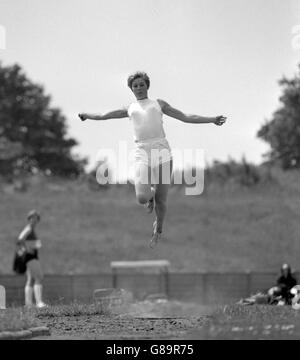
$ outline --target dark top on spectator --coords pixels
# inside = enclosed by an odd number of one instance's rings
[[[282,296],[285,297],[289,296],[289,292],[296,284],[297,286],[297,281],[295,277],[291,274],[288,274],[288,276],[280,276],[277,281],[277,286],[280,287],[280,288],[282,292]]]

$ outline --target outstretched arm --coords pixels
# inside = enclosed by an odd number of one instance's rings
[[[105,113],[101,114],[96,114],[82,113],[78,114],[79,118],[83,121],[88,120],[86,119],[95,120],[106,120],[110,119],[123,118],[128,117],[128,115],[127,108],[124,108],[116,110],[112,111],[109,111]]]
[[[226,117],[222,116],[210,117],[205,117],[197,115],[192,115],[186,114],[179,110],[174,108],[169,104],[165,101],[159,99],[158,101],[161,107],[164,114],[184,122],[189,123],[199,124],[208,123],[213,123],[217,125],[222,125],[226,122]]]

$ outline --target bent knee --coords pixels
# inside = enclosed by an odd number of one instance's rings
[[[141,204],[145,204],[149,201],[149,197],[145,194],[137,194],[136,198],[138,203]]]

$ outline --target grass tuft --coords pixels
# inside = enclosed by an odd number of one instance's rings
[[[36,310],[36,314],[37,318],[54,317],[69,317],[84,316],[101,315],[108,314],[108,312],[101,303],[93,304],[81,304],[75,302],[69,305],[57,305],[49,306],[45,308],[39,309]]]

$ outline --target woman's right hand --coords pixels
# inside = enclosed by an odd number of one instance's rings
[[[27,249],[26,248],[25,242],[23,241],[18,241],[16,245],[16,251],[20,256],[25,253]]]
[[[81,120],[84,121],[88,119],[88,117],[86,113],[79,113],[78,115]]]
[[[20,256],[23,256],[27,251],[25,247],[17,247],[16,253]]]

